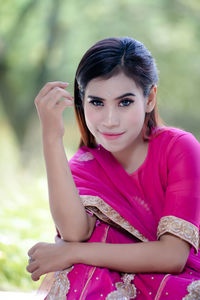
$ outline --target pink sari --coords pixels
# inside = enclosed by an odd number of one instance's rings
[[[200,255],[198,251],[200,213],[195,211],[199,204],[193,210],[188,208],[181,210],[177,207],[177,214],[169,215],[163,205],[166,195],[170,194],[174,187],[166,190],[164,179],[169,172],[161,174],[162,184],[156,188],[149,187],[149,200],[145,194],[145,187],[141,187],[140,183],[145,185],[146,180],[144,170],[152,169],[152,160],[156,150],[162,141],[155,138],[150,141],[148,156],[142,167],[134,174],[134,178],[128,174],[109,152],[100,146],[96,150],[84,147],[79,150],[70,162],[72,173],[83,203],[88,212],[96,215],[98,219],[93,234],[88,242],[115,243],[131,243],[156,241],[160,235],[166,232],[174,234],[187,241],[192,245],[191,252],[183,272],[179,275],[165,274],[126,274],[103,268],[80,264],[75,265],[69,269],[55,273],[53,283],[46,299],[94,300],[103,299],[109,300],[114,299],[136,299],[141,300],[146,299],[179,300],[200,299]],[[174,133],[160,137],[164,140],[163,147],[170,144],[168,139],[175,140]],[[160,169],[155,169],[153,181],[160,173]],[[162,158],[161,169],[165,172],[163,164],[164,158]],[[198,202],[200,202],[199,191],[195,190],[198,195]],[[150,196],[152,188],[155,195]],[[192,199],[197,199],[196,193]]]

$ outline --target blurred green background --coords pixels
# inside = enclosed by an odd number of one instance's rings
[[[152,53],[156,60],[160,72],[160,76],[158,100],[160,113],[164,121],[171,126],[177,126],[191,132],[200,140],[200,105],[199,101],[200,83],[200,0],[194,0],[47,0],[0,0],[0,160],[1,179],[0,184],[0,290],[21,290],[25,291],[37,289],[39,282],[33,283],[25,269],[27,262],[27,250],[38,241],[53,242],[55,233],[48,206],[48,196],[45,171],[42,153],[40,126],[33,100],[39,90],[47,81],[61,80],[70,82],[69,92],[73,92],[73,81],[76,68],[84,52],[95,42],[106,37],[121,36],[131,36],[143,42]],[[66,150],[68,157],[72,156],[78,146],[79,134],[75,123],[73,109],[69,108],[65,113],[66,132],[64,140]]]

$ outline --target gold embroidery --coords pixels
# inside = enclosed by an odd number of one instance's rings
[[[72,267],[63,271],[59,271],[55,273],[55,279],[51,287],[50,291],[45,299],[46,300],[53,300],[57,299],[62,300],[66,300],[66,296],[70,288],[70,283],[68,279],[67,274],[71,271],[73,267]]]
[[[185,296],[182,300],[199,300],[200,298],[200,280],[196,280],[198,281],[193,281],[187,288],[187,292],[188,290],[189,294]]]
[[[177,217],[173,216],[166,216],[161,218],[158,226],[157,235],[158,238],[165,233],[168,232],[173,234],[190,243],[195,248],[196,252],[198,252],[199,244],[199,231],[197,227],[191,223],[187,221]]]
[[[105,222],[109,224],[117,227],[121,227],[142,241],[146,242],[149,240],[146,238],[116,211],[99,197],[95,196],[85,195],[80,195],[83,205],[88,208],[87,209],[91,211],[100,219]]]
[[[134,284],[131,284],[131,281],[134,280],[135,275],[125,273],[122,277],[122,282],[117,282],[115,285],[117,289],[117,290],[110,293],[109,294],[106,298],[106,300],[120,300],[122,299],[127,300],[136,298],[136,288]]]
[[[84,153],[79,157],[76,159],[79,161],[89,161],[94,159],[94,157],[92,153],[88,152]]]
[[[45,298],[48,294],[55,279],[55,272],[49,272],[51,273],[47,273],[40,286],[36,293],[36,295],[38,298],[45,299]]]

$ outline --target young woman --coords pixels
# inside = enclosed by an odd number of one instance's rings
[[[58,233],[55,244],[38,243],[27,252],[30,258],[27,269],[32,275],[32,280],[38,280],[40,276],[49,272],[56,272],[53,283],[46,299],[156,299],[200,299],[200,256],[198,250],[199,244],[200,204],[200,144],[192,134],[178,129],[161,126],[156,108],[156,96],[158,77],[155,63],[149,51],[139,42],[131,38],[110,38],[98,42],[88,50],[82,59],[76,73],[74,99],[66,89],[68,84],[61,82],[47,83],[39,93],[35,100],[42,127],[44,154],[48,179],[50,208]],[[80,148],[68,164],[62,140],[64,133],[62,113],[69,106],[73,106],[73,101],[81,136]]]

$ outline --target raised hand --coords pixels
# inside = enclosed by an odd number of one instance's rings
[[[43,137],[51,141],[54,141],[63,137],[64,133],[63,111],[69,106],[73,106],[73,98],[68,91],[65,90],[69,84],[68,83],[56,81],[57,82],[49,82],[41,89],[39,93],[35,99],[35,103],[42,127]]]

